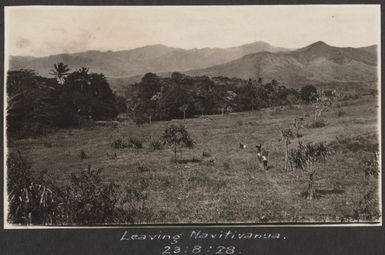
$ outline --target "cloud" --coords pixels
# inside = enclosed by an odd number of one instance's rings
[[[17,39],[15,44],[16,48],[21,49],[25,48],[31,45],[31,41],[25,38],[19,38]]]

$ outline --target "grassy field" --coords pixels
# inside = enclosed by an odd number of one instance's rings
[[[359,99],[339,102],[321,117],[327,125],[319,128],[309,128],[312,121],[312,106],[301,105],[290,107],[267,108],[258,111],[209,116],[200,118],[159,122],[139,126],[121,121],[117,126],[95,127],[84,129],[63,130],[35,139],[18,140],[10,144],[10,151],[19,150],[33,162],[32,168],[36,173],[46,169],[49,175],[60,184],[68,182],[71,173],[81,171],[90,165],[94,168],[103,168],[102,175],[105,182],[113,181],[120,185],[122,197],[119,206],[132,213],[136,223],[250,223],[273,222],[340,222],[348,219],[361,207],[364,196],[371,189],[378,189],[378,180],[372,177],[364,180],[361,162],[369,154],[368,149],[378,145],[377,99],[372,96],[366,96]],[[301,170],[284,171],[284,149],[279,130],[300,117],[305,117],[305,128],[301,130],[303,137],[293,140],[290,146],[297,147],[298,141],[313,142],[325,142],[335,149],[328,161],[316,164],[315,187],[319,195],[318,200],[306,200],[302,194],[306,191],[309,179],[308,174]],[[173,122],[184,124],[195,142],[195,147],[191,149],[184,148],[182,152],[178,153],[179,163],[172,162],[173,154],[172,149],[152,150],[149,145],[151,140],[158,139],[166,127]],[[143,141],[143,148],[115,149],[110,145],[117,137],[137,137]],[[263,148],[270,151],[268,170],[263,170],[257,159],[255,145],[262,142]],[[131,195],[130,190],[135,190],[142,194],[142,199],[135,201],[126,198]],[[107,154],[117,153],[117,159],[108,158]],[[80,151],[86,152],[87,158],[81,160]],[[249,145],[244,149],[239,148],[239,142]],[[379,209],[378,198],[374,198],[375,208]]]

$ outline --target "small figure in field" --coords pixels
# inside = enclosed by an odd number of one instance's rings
[[[261,152],[262,145],[260,144],[258,145],[256,145],[257,151],[257,157],[260,163],[262,160],[262,150]]]
[[[266,170],[267,170],[268,164],[268,157],[269,151],[265,150],[262,151],[262,145],[260,144],[258,145],[256,145],[257,151],[257,158],[259,161],[259,162],[263,164],[263,168]]]
[[[267,170],[268,166],[268,157],[269,151],[263,151],[262,154],[262,161],[264,169]]]
[[[246,144],[240,143],[240,145],[239,145],[241,149],[244,149],[248,146]]]

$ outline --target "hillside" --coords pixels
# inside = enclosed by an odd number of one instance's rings
[[[43,76],[47,76],[51,69],[54,63],[63,62],[69,66],[72,70],[80,68],[84,66],[89,68],[93,72],[103,72],[105,76],[114,78],[141,75],[148,72],[184,71],[193,69],[204,68],[228,62],[239,58],[248,54],[263,51],[278,52],[286,49],[274,47],[264,42],[256,42],[232,48],[214,48],[188,49],[174,48],[159,44],[155,45],[146,46],[130,50],[100,52],[102,51],[91,51],[69,54],[61,54],[38,58],[28,57],[11,56],[9,65],[11,70],[20,69],[33,69]]]
[[[358,82],[372,82],[376,80],[377,67],[376,46],[365,47],[361,48],[343,48],[330,46],[323,42],[317,42],[306,47],[294,51],[273,53],[269,52],[260,52],[247,55],[231,62],[202,69],[188,71],[187,74],[194,75],[220,76],[235,77],[245,79],[255,79],[262,77],[267,80],[274,79],[280,82],[294,86],[306,83]]]
[[[368,222],[367,215],[371,216],[370,221],[377,221],[375,211],[380,208],[379,200],[371,199],[371,210],[360,211],[367,191],[378,189],[378,179],[373,177],[363,178],[362,161],[371,153],[369,149],[378,147],[378,121],[376,114],[378,108],[375,97],[367,96],[356,100],[342,101],[322,116],[328,125],[318,128],[310,128],[313,110],[311,105],[299,105],[294,108],[267,108],[252,112],[233,113],[227,116],[214,115],[204,118],[155,122],[138,126],[122,122],[117,126],[64,130],[33,139],[27,139],[11,142],[9,152],[19,152],[31,159],[33,172],[37,175],[45,168],[51,178],[61,184],[68,184],[72,173],[78,174],[89,165],[94,169],[103,169],[100,176],[103,183],[113,182],[120,185],[118,208],[131,212],[138,212],[133,215],[133,223],[141,224],[222,223],[269,223],[276,222],[285,223],[326,222],[347,223],[354,215],[364,222]],[[314,185],[320,199],[308,201],[302,196],[308,186],[309,174],[301,169],[284,171],[284,148],[278,138],[280,134],[279,127],[291,123],[295,118],[305,117],[304,128],[300,130],[302,137],[293,140],[289,148],[296,148],[299,142],[322,142],[335,149],[332,157],[316,165],[317,169],[314,180]],[[172,123],[184,124],[196,143],[192,149],[183,148],[183,153],[178,153],[179,164],[175,164],[172,160],[173,155],[172,148],[166,147],[160,150],[151,149],[150,143],[152,139],[158,139],[166,127]],[[110,144],[120,137],[124,138],[135,137],[143,142],[143,148],[114,149]],[[262,142],[264,149],[270,151],[268,166],[268,170],[264,170],[257,159],[255,145]],[[131,194],[130,189],[144,195],[138,202],[123,199]],[[239,148],[240,141],[249,146],[245,149]],[[122,224],[124,220],[117,217],[115,224]],[[83,159],[79,155],[83,150],[88,157]],[[115,153],[117,157],[113,158],[108,157]],[[346,115],[337,115],[342,111]]]

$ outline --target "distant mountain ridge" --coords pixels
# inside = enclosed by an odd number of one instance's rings
[[[84,66],[89,68],[91,72],[97,72],[104,73],[115,92],[122,94],[128,85],[139,81],[144,74],[148,72],[156,73],[161,76],[167,76],[174,72],[181,72],[190,75],[200,76],[204,75],[212,77],[219,76],[233,77],[244,79],[257,79],[261,77],[266,81],[274,79],[283,84],[290,87],[301,87],[306,84],[347,83],[367,83],[374,84],[377,80],[377,45],[357,48],[347,47],[334,47],[320,41],[299,49],[291,50],[272,46],[267,43],[261,41],[232,48],[216,48],[184,49],[169,47],[161,44],[146,46],[130,50],[101,52],[97,51],[90,51],[78,53],[54,55],[40,58],[15,56],[10,58],[10,69],[33,69],[43,76],[47,76],[54,63],[63,62],[69,66],[73,71]]]
[[[268,51],[275,52],[288,50],[286,49],[272,46],[265,42],[255,42],[237,47],[225,48],[216,48],[184,49],[171,47],[159,44],[146,46],[129,50],[100,52],[102,51],[91,51],[67,54],[60,54],[37,58],[30,57],[14,56],[10,58],[9,66],[11,70],[16,69],[33,69],[43,76],[47,76],[51,69],[54,63],[63,62],[69,66],[72,70],[80,68],[84,66],[88,68],[93,72],[99,72],[103,73],[108,77],[125,77],[143,74],[149,72],[154,72],[185,71],[193,69],[204,68],[228,62],[239,58],[248,54],[263,51]]]
[[[236,60],[227,63],[206,68],[186,71],[186,73],[192,75],[223,76],[240,78],[245,79],[256,79],[260,77],[267,80],[273,79],[291,86],[301,85],[307,83],[357,82],[372,82],[377,80],[377,54],[375,45],[361,48],[341,47],[334,47],[320,41],[306,47],[291,51],[274,53],[268,52],[260,52],[246,55]]]

